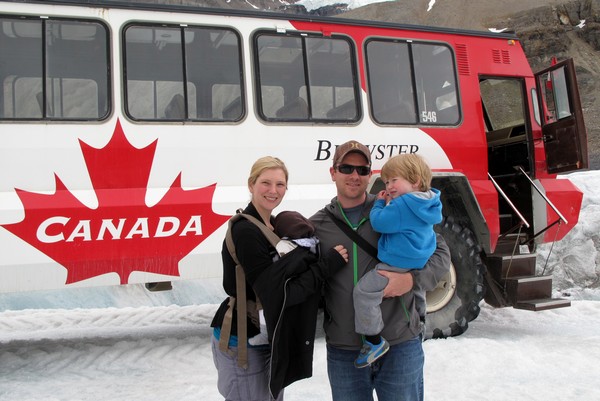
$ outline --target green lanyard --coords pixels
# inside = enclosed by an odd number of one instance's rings
[[[353,256],[353,284],[356,285],[358,281],[358,248],[357,243],[353,242],[352,252]],[[350,222],[341,206],[338,201],[338,207],[344,219],[349,226],[355,231],[357,231],[361,224],[368,220],[364,217],[355,225]]]

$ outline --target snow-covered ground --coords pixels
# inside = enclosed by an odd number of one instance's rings
[[[0,318],[0,399],[7,401],[42,400],[178,400],[222,400],[216,389],[216,372],[212,361],[209,324],[216,305],[173,306],[64,310],[30,310],[1,313]],[[536,313],[511,309],[494,310],[484,305],[478,319],[473,322],[465,335],[444,340],[431,340],[424,343],[426,357],[425,374],[426,399],[445,400],[600,400],[598,365],[600,358],[600,301],[573,301],[573,307]],[[324,337],[319,335],[316,345],[313,377],[293,384],[286,389],[286,401],[331,400],[327,379]]]
[[[129,286],[0,295],[0,399],[4,401],[45,400],[73,401],[78,400],[222,400],[216,389],[216,375],[210,347],[210,322],[218,304],[224,297],[218,282],[175,282],[173,292],[149,293],[140,286]],[[555,244],[546,269],[554,274],[555,291],[572,299],[572,307],[535,313],[510,308],[494,309],[483,303],[481,313],[464,335],[443,340],[425,341],[425,395],[427,399],[446,400],[600,400],[598,365],[600,355],[600,170],[572,174],[568,177],[584,192],[584,201],[580,222],[564,240]],[[320,331],[317,337],[313,377],[293,384],[286,389],[286,400],[330,400],[323,335]],[[541,255],[547,255],[549,247],[539,249]]]

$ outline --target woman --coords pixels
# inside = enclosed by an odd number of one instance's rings
[[[272,309],[263,305],[272,345],[247,346],[247,368],[238,366],[237,356],[238,352],[236,314],[231,319],[231,334],[228,350],[219,347],[221,331],[229,305],[229,298],[224,301],[216,313],[211,325],[214,329],[212,344],[214,362],[218,372],[218,390],[228,400],[254,400],[258,401],[283,400],[283,387],[298,379],[309,377],[312,373],[312,354],[316,323],[316,311],[321,285],[325,279],[344,266],[348,261],[347,250],[341,246],[332,247],[321,261],[309,251],[300,247],[280,259],[275,249],[255,224],[245,219],[241,219],[232,225],[232,236],[236,254],[245,274],[246,297],[250,301],[256,301],[256,295],[265,303],[275,299],[283,299],[283,308],[280,316],[268,315]],[[282,201],[287,189],[288,171],[281,159],[268,156],[257,160],[252,167],[248,181],[251,201],[242,213],[255,217],[272,231],[274,219],[271,213]],[[228,295],[236,297],[235,263],[224,242],[222,254],[223,264],[223,286]],[[246,339],[259,334],[259,327],[248,317],[246,323]],[[294,350],[294,361],[290,361],[290,350]],[[273,321],[280,322],[275,329]]]

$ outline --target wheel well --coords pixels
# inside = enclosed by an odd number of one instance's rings
[[[480,208],[468,179],[463,174],[453,173],[452,174],[434,175],[432,181],[432,186],[440,190],[443,209],[442,210],[443,214],[448,217],[452,216],[457,223],[471,230],[474,234],[479,244],[488,254],[490,250],[490,233]]]

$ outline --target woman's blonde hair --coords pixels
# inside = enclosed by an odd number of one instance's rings
[[[258,178],[265,170],[270,169],[280,169],[284,172],[286,184],[287,185],[289,173],[283,161],[278,158],[270,156],[266,156],[258,159],[252,166],[248,180],[248,186],[255,184]]]
[[[389,159],[382,168],[381,172],[381,176],[384,182],[393,177],[402,177],[412,184],[419,182],[419,191],[427,191],[431,189],[432,172],[424,158],[416,154],[400,154]]]

